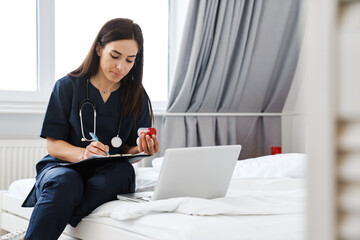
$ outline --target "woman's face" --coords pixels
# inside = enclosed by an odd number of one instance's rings
[[[138,51],[138,43],[134,40],[119,40],[108,43],[103,49],[99,44],[97,47],[97,53],[100,58],[100,64],[98,74],[100,75],[99,77],[112,82],[119,82],[123,77],[127,75],[133,66],[135,61],[136,55]]]

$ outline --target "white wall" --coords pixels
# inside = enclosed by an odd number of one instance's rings
[[[301,56],[294,78],[293,83],[290,89],[289,94],[285,103],[283,111],[283,115],[281,119],[282,123],[282,152],[287,153],[297,152],[298,153],[306,153],[306,99],[306,88],[304,79],[303,74],[303,69],[302,58]]]
[[[305,81],[306,54],[305,37],[304,37],[300,51],[300,54],[297,68],[294,77],[293,82],[283,109],[282,124],[282,151],[285,153],[290,153],[294,152],[301,153],[306,153],[306,142],[307,122],[307,118],[306,114],[307,112],[306,89],[307,89],[306,85],[307,81]],[[299,28],[305,35],[307,14],[306,8],[306,4],[304,3],[300,12],[300,23]]]
[[[16,113],[0,113],[0,139],[28,139],[39,138],[42,123],[44,115],[44,113],[22,113],[24,114]]]

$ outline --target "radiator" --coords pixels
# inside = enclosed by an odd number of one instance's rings
[[[36,173],[35,168],[36,163],[47,154],[46,147],[46,140],[40,139],[0,139],[0,190],[7,189],[12,182],[19,179],[26,178],[31,178],[35,177]]]

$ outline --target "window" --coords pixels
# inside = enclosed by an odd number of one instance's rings
[[[49,98],[50,92],[53,85],[54,60],[54,45],[53,29],[54,23],[53,19],[54,11],[54,6],[53,1],[45,0],[15,0],[13,1],[1,1],[0,6],[1,31],[7,33],[1,36],[1,45],[3,49],[1,61],[1,67],[2,75],[0,79],[0,112],[17,112],[21,113],[28,112],[44,112],[46,108],[46,104]]]
[[[144,0],[78,0],[74,1],[66,0],[14,0],[0,2],[0,29],[3,34],[0,42],[3,49],[0,68],[2,72],[0,79],[0,112],[41,113],[45,111],[49,97],[55,81],[79,66],[85,57],[98,31],[105,22],[116,17],[130,18],[140,25],[143,31],[144,39],[144,75],[143,83],[153,103],[154,110],[164,110],[168,96],[168,86],[174,71],[181,35],[183,23],[186,16],[185,12],[189,1],[163,0],[152,1]]]
[[[81,64],[88,52],[92,43],[103,24],[109,20],[115,18],[130,18],[142,28],[144,39],[144,66],[143,83],[152,101],[167,101],[168,77],[168,0],[159,0],[155,1],[143,0],[105,0],[99,1],[79,0],[75,1],[71,0],[55,0],[55,78],[56,80],[75,69]]]
[[[11,1],[1,1],[0,14],[0,32],[1,30],[0,46],[2,46],[0,62],[1,75],[0,82],[0,90],[21,91],[37,91],[36,54],[36,1],[22,0],[13,0]]]

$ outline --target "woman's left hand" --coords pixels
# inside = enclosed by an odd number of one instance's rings
[[[144,133],[142,133],[139,137],[138,147],[138,151],[140,152],[144,152],[147,154],[152,155],[156,154],[159,150],[159,142],[156,135],[155,134],[151,136],[148,135]]]

